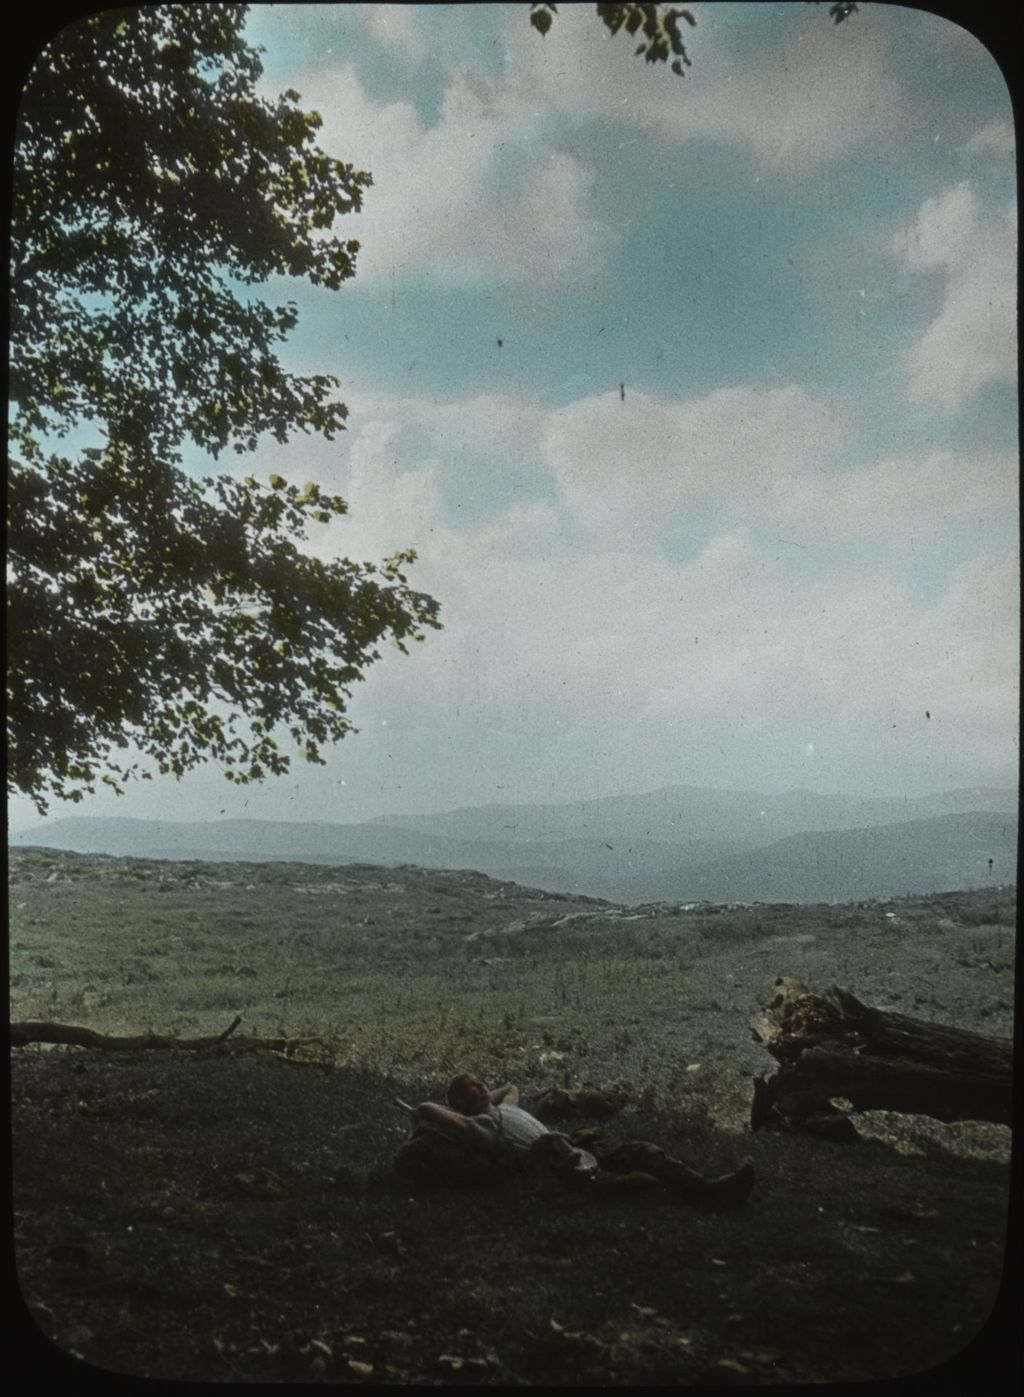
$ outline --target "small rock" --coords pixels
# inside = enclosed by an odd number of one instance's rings
[[[237,1191],[252,1197],[276,1198],[291,1197],[294,1191],[294,1185],[292,1181],[283,1178],[269,1169],[259,1169],[253,1173],[236,1175],[233,1181]]]
[[[72,1347],[77,1347],[87,1343],[95,1337],[93,1330],[82,1324],[75,1324],[60,1334],[59,1338],[62,1344]]]
[[[700,1381],[705,1384],[712,1384],[721,1385],[734,1383],[739,1384],[751,1375],[751,1368],[735,1359],[726,1358],[713,1363],[701,1374]]]

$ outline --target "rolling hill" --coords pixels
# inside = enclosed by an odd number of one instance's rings
[[[1015,815],[971,813],[851,830],[800,833],[763,847],[708,863],[695,871],[683,871],[637,883],[637,893],[655,888],[654,901],[773,902],[842,902],[1016,883],[1018,822]]]

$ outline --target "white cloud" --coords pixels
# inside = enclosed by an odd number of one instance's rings
[[[905,95],[889,69],[889,27],[883,15],[873,15],[871,25],[845,26],[842,34],[813,14],[799,29],[787,26],[782,44],[772,41],[747,58],[736,58],[716,36],[713,9],[683,35],[694,62],[682,81],[660,68],[654,71],[634,56],[634,45],[623,34],[611,37],[588,6],[567,6],[542,42],[522,24],[522,16],[510,12],[506,34],[519,82],[539,99],[570,112],[628,123],[673,144],[701,138],[723,139],[743,146],[765,167],[792,175],[804,174],[858,147],[884,138],[888,147],[908,134],[913,120]]]
[[[770,513],[778,522],[815,531],[823,536],[899,533],[907,535],[965,518],[1011,512],[1016,508],[1017,490],[1016,460],[1008,454],[931,451],[914,456],[884,458],[860,469],[808,475],[793,480],[772,500]]]
[[[349,464],[352,517],[325,528],[319,549],[370,558],[412,542],[421,554],[411,580],[441,598],[444,627],[408,660],[387,657],[356,696],[360,762],[380,761],[382,744],[408,764],[404,798],[423,809],[488,798],[544,799],[555,788],[587,794],[692,779],[756,787],[786,785],[784,746],[802,764],[814,742],[814,785],[849,787],[851,754],[860,751],[856,778],[891,790],[896,770],[915,771],[918,783],[938,785],[935,744],[942,740],[956,773],[1009,770],[1016,727],[1017,568],[1013,556],[977,558],[955,573],[936,603],[921,601],[892,576],[837,569],[809,578],[796,556],[758,547],[741,505],[694,559],[674,562],[658,549],[656,498],[716,490],[724,512],[747,473],[805,483],[803,522],[827,545],[833,526],[872,536],[893,514],[921,525],[958,500],[952,456],[880,461],[850,474],[839,492],[817,463],[818,446],[842,430],[842,414],[792,387],[760,393],[737,387],[687,403],[638,401],[634,426],[618,435],[613,411],[629,404],[597,398],[551,414],[509,397],[444,403],[380,397],[353,428]],[[444,452],[479,439],[491,413],[515,428],[522,450],[546,458],[561,486],[558,502],[525,501],[473,529],[451,525],[443,507]],[[430,749],[446,755],[443,794],[414,774],[427,733]],[[1004,464],[994,459],[989,476],[978,474],[993,508],[1005,497]],[[631,469],[615,472],[620,452],[632,443]],[[791,784],[808,783],[808,772],[794,764]],[[937,717],[923,729],[925,707]]]
[[[700,135],[725,138],[745,146],[767,167],[796,176],[823,165],[857,148],[906,128],[908,114],[898,85],[888,71],[886,41],[881,30],[871,33],[867,27],[842,37],[819,24],[781,53],[760,54],[751,60],[716,64],[713,76],[696,91],[691,111],[684,112],[678,103],[663,103],[657,113],[651,112],[651,125],[676,141]]]
[[[980,153],[1002,156],[1012,159],[1015,155],[1016,143],[1012,122],[1006,119],[996,118],[978,129],[967,142],[967,148]]]
[[[882,458],[840,471],[825,465],[830,450],[843,442],[848,426],[848,406],[792,384],[768,389],[739,384],[689,399],[662,398],[630,390],[585,398],[553,410],[512,394],[480,394],[472,398],[442,400],[363,393],[344,439],[315,457],[303,441],[289,448],[302,463],[291,473],[346,495],[352,510],[339,526],[362,557],[380,556],[400,546],[434,539],[443,518],[446,550],[469,532],[500,545],[508,520],[530,520],[516,535],[516,549],[545,558],[568,547],[645,556],[658,554],[667,521],[685,510],[707,506],[730,528],[771,524],[827,549],[829,542],[916,535],[962,521],[1003,518],[1017,507],[1017,464],[1010,453],[933,450]],[[453,463],[469,463],[480,492],[478,509],[464,523],[444,511]],[[518,466],[528,471],[520,496],[500,488],[504,475]],[[275,447],[272,467],[289,474],[288,455]],[[507,514],[509,499],[518,498],[518,508]]]
[[[806,673],[812,692],[828,706],[839,729],[856,726],[858,718],[874,722],[880,734],[898,733],[901,746],[893,746],[892,759],[899,767],[916,759],[924,768],[940,742],[947,760],[984,770],[1003,770],[1008,781],[1016,759],[1019,712],[1019,571],[1017,558],[1009,553],[977,557],[958,569],[935,606],[918,605],[899,589],[872,579],[853,586],[831,586],[828,604],[814,620],[814,661]],[[933,717],[924,725],[919,720],[926,709]]]
[[[351,234],[360,239],[359,277],[362,284],[418,272],[448,284],[472,284],[491,279],[550,283],[594,270],[613,233],[592,211],[594,174],[577,156],[549,149],[542,138],[542,115],[508,85],[488,83],[463,70],[449,73],[440,115],[434,125],[423,122],[410,102],[374,103],[367,95],[353,65],[313,69],[297,81],[306,102],[321,112],[324,122],[320,140],[325,148],[345,151],[345,159],[372,171],[374,182]],[[498,167],[512,155],[513,165]]]
[[[594,272],[617,235],[599,211],[595,170],[551,134],[559,122],[598,119],[619,123],[627,137],[639,132],[674,144],[709,136],[745,146],[762,166],[789,176],[803,174],[860,145],[885,138],[888,147],[909,129],[906,103],[888,70],[886,25],[882,20],[838,37],[828,25],[810,24],[785,46],[738,62],[715,42],[713,25],[699,28],[700,60],[683,81],[635,60],[631,43],[609,36],[588,7],[566,7],[544,40],[532,30],[524,13],[511,6],[505,24],[509,71],[495,80],[453,66],[445,74],[441,112],[432,123],[421,118],[410,101],[377,103],[368,96],[354,64],[325,60],[295,78],[305,101],[324,117],[321,144],[373,173],[374,183],[352,232],[362,243],[358,272],[362,284],[416,271],[448,284],[472,284],[494,276],[507,281],[558,282]],[[414,64],[423,57],[423,36],[415,6],[356,6],[361,23],[371,36]]]
[[[423,35],[417,21],[423,7],[415,4],[360,4],[350,7],[359,23],[370,37],[415,63],[424,57],[427,50]]]
[[[909,353],[906,362],[911,398],[915,401],[937,401],[952,409],[960,408],[980,388],[990,381],[1013,381],[1016,376],[1016,214],[1011,205],[990,213],[984,209],[968,183],[961,183],[924,202],[915,220],[892,241],[891,250],[911,271],[938,273],[944,278],[943,303],[938,314]]]
[[[448,400],[365,393],[335,454],[304,463],[300,474],[346,494],[352,513],[316,532],[316,552],[374,560],[409,544],[420,554],[409,581],[440,599],[444,628],[406,659],[387,650],[354,693],[352,713],[360,734],[331,757],[331,776],[302,773],[304,815],[356,819],[390,809],[436,809],[493,799],[531,801],[656,787],[676,780],[768,790],[808,784],[823,789],[928,787],[1012,779],[1017,707],[1017,564],[1014,556],[977,557],[953,574],[936,600],[924,601],[904,587],[899,565],[858,564],[855,541],[927,530],[967,511],[1003,515],[1013,488],[1010,459],[936,452],[885,458],[839,474],[823,469],[820,454],[846,433],[845,409],[795,386],[767,389],[738,385],[686,401],[613,394],[552,410],[510,394]],[[508,439],[556,485],[550,498],[525,498],[471,528],[446,508],[446,472],[454,456],[493,472],[495,441]],[[695,558],[675,562],[658,545],[665,512],[695,498],[713,499],[718,522]],[[766,519],[818,546],[818,564],[808,572],[805,553],[758,545]],[[830,542],[846,539],[842,565],[831,561]],[[249,791],[247,813],[258,813],[263,795]]]
[[[695,399],[670,401],[631,391],[621,400],[618,392],[580,401],[553,414],[546,428],[543,446],[545,459],[567,500],[593,536],[615,536],[627,530],[645,537],[668,515],[695,500],[715,500],[740,519],[760,516],[796,480],[817,468],[822,452],[839,440],[844,420],[844,408],[813,398],[797,385],[778,388],[728,387]]]

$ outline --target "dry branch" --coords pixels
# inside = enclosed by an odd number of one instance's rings
[[[978,1120],[1011,1124],[1013,1059],[1011,1041],[873,1008],[838,987],[825,996],[797,983],[779,979],[770,1005],[752,1024],[753,1035],[780,1064],[775,1072],[755,1080],[751,1120],[752,1129],[780,1121],[825,1134],[842,1135],[835,1118],[845,1119],[830,1103],[832,1098],[845,1098],[856,1111],[879,1109],[926,1115],[942,1120]],[[847,1122],[846,1137],[854,1135]]]
[[[13,1048],[33,1043],[48,1043],[111,1051],[151,1049],[213,1050],[222,1047],[231,1052],[268,1051],[291,1057],[297,1049],[306,1048],[321,1041],[318,1037],[291,1038],[287,1037],[262,1038],[258,1037],[233,1036],[242,1018],[238,1016],[221,1034],[192,1038],[184,1038],[153,1033],[123,1036],[105,1034],[86,1027],[42,1021],[13,1022],[10,1026],[10,1041]]]

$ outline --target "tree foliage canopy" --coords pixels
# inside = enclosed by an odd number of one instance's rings
[[[647,63],[665,62],[673,54],[671,70],[682,77],[685,66],[691,66],[691,61],[682,42],[679,21],[683,18],[691,27],[697,23],[691,11],[656,3],[600,3],[594,8],[611,34],[617,34],[620,30],[631,36],[640,33],[642,37],[635,51],[638,56],[643,55]],[[549,31],[559,8],[554,3],[535,3],[531,6],[530,23],[543,35]]]
[[[346,511],[343,499],[272,477],[270,487],[225,475],[195,480],[182,469],[183,449],[251,451],[267,433],[283,444],[297,430],[333,437],[347,417],[334,376],[289,374],[277,355],[298,317],[295,305],[266,305],[247,289],[278,273],[335,289],[354,273],[358,243],[332,234],[337,217],[358,210],[371,176],[323,153],[314,142],[321,118],[300,108],[295,91],[271,103],[256,94],[260,57],[241,37],[244,5],[161,5],[100,12],[62,31],[38,58],[23,93],[14,163],[10,361],[8,787],[27,793],[45,810],[47,794],[78,800],[99,778],[116,787],[135,768],[119,765],[113,754],[131,742],[176,775],[212,756],[243,782],[288,768],[271,730],[285,723],[309,760],[350,729],[344,704],[386,635],[401,646],[437,624],[437,603],[407,586],[408,551],[376,566],[318,559],[299,548],[307,529]]]
[[[684,76],[686,68],[693,65],[681,38],[680,19],[693,27],[697,22],[691,11],[659,3],[598,3],[594,8],[611,35],[623,32],[630,36],[640,33],[641,39],[634,53],[649,63],[667,62],[671,56],[671,69],[677,76]],[[542,35],[548,33],[559,8],[556,3],[531,3],[530,23]],[[855,0],[835,0],[828,11],[836,24],[841,23],[859,8]]]

